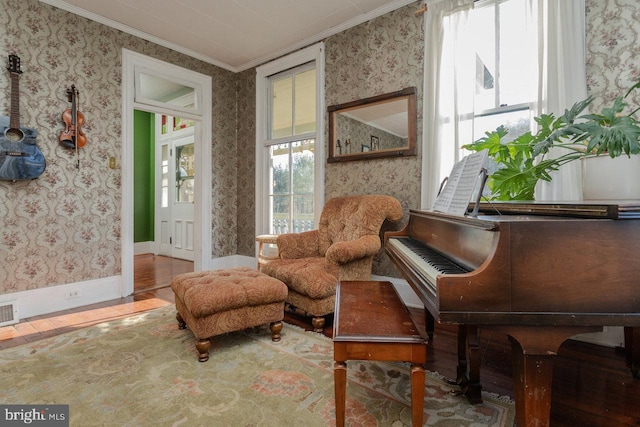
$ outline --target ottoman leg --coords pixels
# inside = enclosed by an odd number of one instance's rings
[[[272,341],[277,342],[281,341],[281,336],[280,332],[281,332],[283,328],[283,324],[280,320],[276,322],[272,322],[270,325],[270,329],[272,333]]]
[[[209,351],[211,344],[210,340],[208,339],[197,339],[196,342],[196,348],[199,354],[199,361],[202,362],[206,362],[209,358]]]
[[[186,324],[179,312],[176,314],[176,318],[178,322],[179,329],[181,330],[186,329]]]

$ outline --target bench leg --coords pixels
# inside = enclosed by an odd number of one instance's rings
[[[283,328],[283,324],[280,320],[276,322],[272,322],[270,325],[270,329],[272,334],[272,341],[274,342],[278,342],[281,340],[281,336],[280,332],[281,332]]]
[[[411,371],[411,397],[412,419],[412,427],[421,427],[423,422],[424,406],[425,378],[425,371],[422,365],[418,364],[412,364]]]
[[[208,339],[197,339],[196,342],[196,348],[199,354],[199,361],[202,362],[206,362],[209,358],[209,351],[211,344],[210,340]]]
[[[345,423],[346,392],[347,372],[346,362],[335,362],[334,365],[335,411],[336,423],[336,427],[344,427]]]

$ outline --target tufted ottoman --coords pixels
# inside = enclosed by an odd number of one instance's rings
[[[252,268],[243,267],[221,270],[187,273],[176,276],[170,285],[175,295],[176,315],[181,330],[188,326],[196,338],[196,348],[199,354],[199,362],[208,361],[211,337],[229,332],[236,331],[269,323],[273,341],[279,341],[284,313],[284,303],[288,292],[285,284]]]

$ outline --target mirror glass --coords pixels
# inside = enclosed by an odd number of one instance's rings
[[[387,157],[411,156],[416,154],[416,89],[412,87],[400,91],[338,105],[328,107],[329,119],[329,153],[328,162],[337,162]]]

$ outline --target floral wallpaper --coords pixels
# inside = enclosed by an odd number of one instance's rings
[[[638,47],[640,43],[640,3],[636,0],[586,0],[587,83],[589,94],[595,97],[591,107],[592,111],[599,111],[605,105],[609,105],[618,96],[624,95],[628,89],[640,80],[640,51]],[[640,91],[635,91],[634,95],[628,100],[631,105],[640,106]]]
[[[237,102],[238,116],[237,131],[237,142],[238,150],[237,154],[238,182],[237,193],[238,203],[237,216],[238,254],[248,256],[255,256],[255,157],[256,131],[255,125],[256,107],[256,72],[254,68],[238,74],[237,79]]]
[[[414,14],[420,5],[418,1],[415,5],[409,5],[330,37],[326,40],[325,87],[326,105],[331,106],[395,91],[412,86],[417,88],[417,105],[422,105],[423,81],[423,53],[424,47],[423,16]],[[352,194],[386,194],[397,198],[402,204],[405,211],[405,219],[393,228],[402,228],[408,218],[408,209],[420,207],[421,165],[421,150],[419,146],[418,156],[403,158],[390,158],[326,164],[325,189],[325,200],[333,197]],[[395,276],[399,274],[382,249],[374,261],[373,273],[385,276]],[[417,141],[422,141],[422,110],[418,107]]]
[[[12,50],[20,57],[24,72],[20,78],[20,122],[24,126],[37,128],[38,144],[47,161],[46,171],[37,180],[16,182],[0,181],[0,294],[8,293],[119,275],[121,263],[121,171],[107,168],[107,159],[111,156],[121,159],[121,48],[125,48],[212,76],[213,82],[213,142],[212,211],[213,257],[235,254],[237,250],[236,171],[236,146],[235,127],[236,81],[233,73],[34,0],[0,0],[0,37],[3,59]],[[75,151],[65,149],[58,144],[58,135],[63,129],[61,114],[69,106],[65,90],[73,84],[78,88],[80,97],[79,109],[85,116],[84,130],[88,142],[79,152],[80,168],[76,169]],[[0,73],[0,114],[8,114],[10,103],[9,73],[4,68]]]

